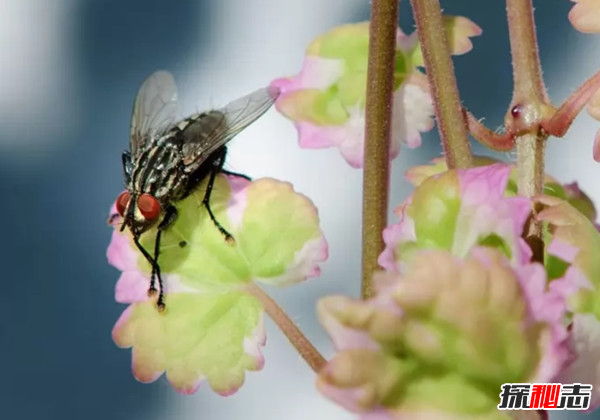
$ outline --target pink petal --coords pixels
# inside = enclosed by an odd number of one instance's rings
[[[505,164],[499,163],[493,165],[477,167],[466,170],[459,171],[459,179],[461,199],[463,205],[468,206],[476,205],[483,203],[496,201],[503,198],[510,175],[511,167]]]
[[[584,411],[589,413],[600,406],[600,323],[596,316],[590,313],[574,315],[569,337],[571,346],[574,352],[574,357],[569,365],[558,375],[556,380],[565,384],[577,383],[592,384],[593,386],[591,399],[589,409]]]
[[[131,246],[129,237],[126,232],[121,234],[118,229],[114,229],[112,234],[111,241],[107,250],[107,254],[108,262],[120,271],[137,268],[138,257],[139,255]]]
[[[596,134],[593,145],[593,158],[596,162],[600,162],[600,128],[596,133]]]
[[[250,337],[246,337],[243,342],[244,352],[255,359],[257,364],[256,365],[255,370],[260,370],[264,367],[265,361],[261,348],[265,346],[266,342],[266,333],[264,323],[264,318],[261,313],[260,321],[259,319],[258,324],[252,333]]]
[[[379,347],[369,336],[367,333],[343,326],[338,321],[333,314],[337,311],[346,309],[347,304],[352,301],[348,298],[340,296],[330,296],[319,301],[317,305],[317,312],[319,320],[331,338],[335,349],[339,351],[358,348],[378,349]]]
[[[126,270],[128,271],[123,271],[116,285],[115,292],[115,298],[118,303],[128,303],[141,302],[148,299],[148,290],[150,282],[149,276],[146,276],[137,270]]]
[[[569,13],[569,20],[574,27],[581,32],[586,33],[596,33],[600,32],[600,0],[573,0],[576,4]]]

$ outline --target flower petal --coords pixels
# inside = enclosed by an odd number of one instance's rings
[[[427,178],[415,190],[400,212],[401,221],[396,225],[389,226],[383,233],[386,248],[380,257],[380,264],[388,270],[400,269],[402,263],[409,263],[414,251],[426,249],[444,249],[460,257],[465,257],[473,247],[483,245],[502,249],[515,265],[530,261],[531,252],[521,236],[526,221],[531,211],[530,199],[523,197],[504,197],[511,170],[510,166],[503,164],[494,164],[465,170],[452,170]]]
[[[538,220],[548,223],[552,238],[547,250],[548,254],[558,260],[548,260],[547,269],[550,273],[559,272],[552,277],[562,275],[562,277],[551,282],[551,288],[565,297],[569,302],[571,310],[575,312],[597,312],[600,289],[600,261],[597,257],[600,253],[600,235],[592,222],[567,202],[556,197],[542,196],[536,200],[547,207],[537,215]],[[562,267],[562,271],[558,271]]]
[[[253,280],[275,285],[285,285],[302,281],[309,277],[316,277],[321,273],[318,264],[328,258],[328,245],[320,228],[317,209],[308,198],[295,192],[291,184],[272,179],[264,178],[251,184],[243,193],[247,204],[237,238],[239,247],[244,258],[251,268]]]
[[[590,402],[589,409],[585,412],[590,412],[596,409],[600,404],[600,321],[591,313],[577,314],[573,317],[570,333],[570,343],[574,353],[572,361],[557,377],[556,381],[566,384],[579,383],[593,385],[592,392],[592,397]]]
[[[587,108],[587,110],[590,116],[591,116],[595,119],[600,121],[600,90],[599,88],[594,94],[588,103]]]
[[[178,293],[169,295],[169,302],[166,313],[158,313],[152,301],[136,303],[125,312],[113,330],[113,338],[118,346],[126,348],[133,347],[133,371],[135,378],[144,383],[153,382],[165,372],[170,383],[181,393],[190,394],[195,393],[204,377],[218,394],[231,395],[243,384],[246,370],[259,370],[265,362],[258,348],[264,337],[254,331],[262,331],[262,309],[256,299],[241,293],[232,292],[221,295],[209,295],[189,293]]]
[[[458,16],[443,15],[444,27],[447,40],[450,47],[451,54],[456,55],[462,55],[470,51],[473,47],[472,43],[470,38],[481,35],[482,29],[476,24],[466,17]],[[412,65],[424,67],[424,63],[422,54],[416,30],[408,37],[415,40],[412,48],[405,48],[409,53]]]
[[[593,145],[593,158],[596,162],[600,162],[600,128],[596,133],[596,134]]]
[[[572,0],[575,4],[569,13],[569,20],[574,27],[579,31],[585,33],[596,33],[600,32],[600,0]]]
[[[456,55],[461,55],[470,51],[473,47],[473,45],[470,38],[473,37],[482,35],[482,29],[476,24],[468,18],[460,16],[456,16],[444,15],[443,18],[449,45],[451,50],[451,54]]]

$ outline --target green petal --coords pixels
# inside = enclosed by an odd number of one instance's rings
[[[460,202],[458,176],[457,172],[447,172],[436,178],[429,178],[414,191],[412,202],[406,207],[407,215],[414,220],[416,237],[418,238],[418,248],[423,249],[440,249],[451,250],[454,239],[454,234],[460,207]]]
[[[335,28],[314,40],[307,49],[307,54],[319,56],[325,58],[334,58],[346,60],[347,65],[348,72],[366,72],[368,64],[369,26],[369,21],[359,23],[344,25]]]
[[[133,347],[133,371],[137,379],[143,382],[151,382],[166,369],[168,381],[182,393],[194,393],[201,379],[206,377],[211,387],[219,393],[228,394],[238,389],[243,383],[246,370],[257,370],[262,366],[263,360],[261,354],[249,354],[243,345],[245,340],[251,340],[256,330],[263,327],[260,323],[262,310],[260,303],[250,296],[237,292],[232,292],[219,295],[208,295],[183,293],[169,295],[169,305],[165,313],[158,313],[153,303],[149,301],[132,305],[129,316],[115,326],[113,337],[118,346],[125,347]]]
[[[251,281],[249,268],[236,246],[227,243],[208,215],[206,208],[202,204],[206,189],[205,181],[189,197],[177,204],[178,217],[173,225],[163,232],[161,240],[161,250],[159,260],[162,272],[177,274],[184,284],[200,289],[228,286],[238,286]],[[215,181],[211,198],[211,209],[219,223],[235,237],[236,229],[232,227],[227,214],[226,207],[231,195],[229,184],[223,176],[219,176]],[[142,236],[142,245],[148,250],[152,250],[155,242],[156,229]],[[144,257],[140,255],[139,260],[149,273],[150,268]]]
[[[331,88],[325,91],[314,89],[305,89],[289,92],[279,100],[278,107],[279,111],[291,120],[296,121],[310,122],[316,125],[323,126],[337,126],[342,125],[348,120],[349,116],[342,103],[336,95],[339,88],[334,84]]]
[[[312,242],[322,239],[317,209],[308,198],[295,192],[291,184],[264,178],[251,184],[247,191],[247,206],[243,217],[242,228],[238,235],[238,240],[241,251],[248,264],[251,268],[253,277],[264,282],[277,284],[298,281],[296,278],[282,278],[306,248],[311,246]]]

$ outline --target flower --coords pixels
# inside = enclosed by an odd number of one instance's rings
[[[450,47],[450,51],[452,55],[462,55],[472,50],[473,46],[470,38],[482,35],[482,30],[479,26],[469,19],[465,17],[459,16],[443,15],[443,21],[448,42]],[[416,39],[411,56],[411,61],[414,65],[424,67],[423,59],[416,31],[410,37]]]
[[[541,315],[553,331],[553,346],[548,347],[546,356],[551,362],[553,375],[547,382],[574,383],[588,383],[600,388],[600,261],[597,257],[600,253],[600,234],[595,223],[597,212],[590,198],[582,192],[576,183],[562,185],[552,177],[546,176],[543,195],[532,200],[517,196],[515,168],[484,157],[475,157],[476,168],[465,170],[449,170],[440,158],[429,164],[408,170],[407,177],[416,187],[415,191],[396,211],[402,220],[383,231],[387,247],[380,257],[380,265],[390,273],[405,276],[419,269],[415,258],[428,250],[443,250],[468,263],[470,257],[476,249],[483,247],[489,252],[501,253],[522,281],[521,285],[530,298],[530,306]],[[544,266],[530,263],[531,251],[521,238],[525,222],[534,202],[544,207],[535,217],[543,224],[546,244]],[[588,412],[600,405],[600,392],[594,392]],[[443,264],[430,258],[429,265],[436,266]],[[571,322],[568,333],[563,327]]]
[[[308,48],[302,69],[296,76],[274,80],[271,84],[281,89],[282,93],[276,103],[277,110],[294,123],[298,132],[300,147],[315,149],[337,147],[344,158],[352,167],[360,168],[363,164],[366,89],[369,41],[369,21],[337,27],[315,39]],[[426,79],[416,66],[423,65],[416,32],[408,37],[398,28],[394,80],[392,135],[390,151],[392,160],[398,156],[401,142],[413,149],[421,145],[421,133],[433,129],[433,105]],[[482,33],[478,26],[467,19],[460,17],[447,17],[445,21],[454,54],[463,54],[471,48],[469,37]]]
[[[487,246],[501,250],[516,266],[529,262],[532,252],[521,237],[525,223],[531,211],[531,201],[524,197],[506,197],[505,192],[508,184],[511,168],[507,165],[498,163],[465,170],[451,170],[429,177],[422,182],[399,210],[401,221],[386,228],[383,233],[386,248],[379,258],[380,265],[390,271],[402,271],[404,264],[409,263],[414,253],[420,250],[445,250],[458,257],[466,257],[475,246]]]
[[[164,373],[174,388],[185,394],[195,393],[204,378],[218,394],[231,395],[244,383],[245,371],[260,370],[265,362],[260,350],[265,343],[262,305],[251,293],[254,282],[276,285],[290,285],[320,274],[319,263],[327,259],[327,243],[320,228],[317,210],[308,198],[295,192],[290,184],[266,178],[251,182],[239,178],[220,175],[216,180],[211,200],[211,208],[217,219],[235,238],[235,245],[227,243],[211,221],[201,203],[204,193],[202,187],[177,205],[179,216],[173,225],[163,233],[159,261],[163,275],[166,311],[160,314],[156,309],[154,300],[147,297],[150,266],[134,246],[130,234],[115,228],[107,253],[109,262],[122,272],[116,287],[116,301],[129,304],[114,327],[113,338],[118,346],[132,349],[133,374],[141,383],[153,382]],[[156,230],[144,234],[141,243],[147,249],[153,248]]]
[[[282,93],[276,103],[277,110],[294,122],[299,134],[299,145],[304,148],[319,148],[338,147],[342,155],[351,166],[357,168],[362,167],[365,123],[365,107],[369,36],[369,21],[337,27],[315,39],[308,48],[301,73],[293,77],[274,80],[271,84],[281,89]],[[433,126],[433,105],[428,93],[417,85],[403,86],[413,70],[402,47],[411,47],[409,38],[398,29],[397,41],[398,45],[394,80],[394,134],[390,152],[393,158],[397,156],[402,140],[412,148],[420,145],[420,131],[429,131]]]
[[[557,180],[549,175],[545,175],[544,188],[544,194],[552,197],[556,197],[565,200],[592,221],[596,221],[597,213],[595,207],[590,197],[581,190],[576,182],[566,184],[562,184]],[[440,174],[448,169],[444,157],[432,159],[431,164],[418,166],[412,168],[407,171],[405,175],[406,179],[416,187],[420,185],[427,178],[434,175]],[[510,164],[510,175],[506,185],[505,196],[510,197],[517,196],[517,170],[516,165]],[[474,164],[478,167],[490,165],[501,162],[493,158],[481,156],[474,156]]]
[[[503,383],[551,382],[569,357],[566,341],[566,328],[556,321],[564,316],[565,302],[545,290],[546,281],[544,269],[539,263],[528,263],[515,268],[500,250],[475,246],[463,259],[445,250],[420,250],[415,253],[409,270],[400,276],[394,273],[379,273],[374,279],[376,294],[373,298],[363,301],[336,296],[321,299],[318,306],[319,318],[331,337],[338,352],[319,374],[317,386],[324,395],[353,412],[360,413],[362,420],[419,419],[476,419],[481,420],[510,419],[509,414],[497,410],[499,389]]]
[[[569,13],[569,20],[574,27],[579,31],[585,33],[600,33],[600,0],[572,0],[575,4]]]

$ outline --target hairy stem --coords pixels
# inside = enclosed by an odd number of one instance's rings
[[[542,76],[538,52],[538,46],[534,22],[532,0],[506,0],[510,42],[513,65],[513,78],[514,82],[513,103],[534,102],[545,104],[550,104]]]
[[[363,298],[369,298],[372,293],[371,280],[374,272],[379,269],[378,258],[384,248],[382,232],[387,225],[388,202],[389,197],[390,155],[390,143],[393,97],[393,82],[396,45],[398,10],[398,0],[372,0],[370,27],[368,76],[366,103],[366,115],[363,192],[362,255],[362,280],[361,293]]]
[[[528,197],[533,197],[542,193],[545,174],[544,171],[544,165],[546,138],[533,133],[523,135],[518,138],[517,145],[517,175],[519,182],[518,186],[519,194]],[[538,203],[533,203],[532,216],[527,223],[525,239],[532,250],[533,254],[533,261],[543,262],[544,256],[544,248],[542,224],[534,218],[541,210],[541,205]]]
[[[255,285],[251,285],[247,289],[249,293],[261,302],[266,312],[277,325],[295,348],[299,354],[317,374],[326,363],[324,358],[277,303],[265,292],[259,287]]]
[[[444,27],[439,0],[411,0],[428,79],[434,100],[435,114],[448,168],[469,168],[473,165],[467,129],[460,101],[454,69]]]
[[[541,123],[551,110],[551,105],[549,101],[542,76],[531,0],[506,0],[514,83],[513,96],[506,118],[507,131],[515,137],[517,148],[517,179],[519,195],[533,197],[542,193],[545,169],[545,144],[548,136],[541,128]],[[534,218],[539,209],[533,204],[532,214],[524,235],[526,240],[532,248],[534,261],[543,262],[544,248],[541,223]]]
[[[549,121],[542,124],[543,128],[551,135],[558,137],[563,137],[566,133],[575,119],[592,97],[600,88],[600,71],[598,71],[577,89],[559,108]]]

